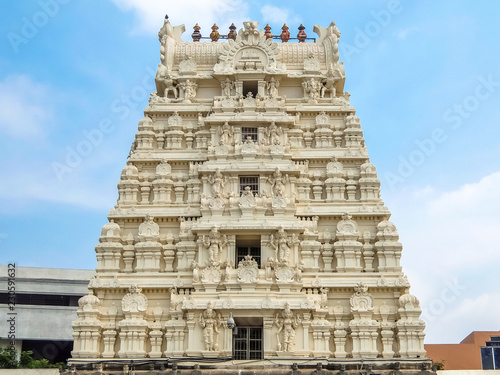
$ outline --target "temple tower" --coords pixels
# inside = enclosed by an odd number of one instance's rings
[[[97,247],[97,274],[89,283],[90,294],[79,301],[78,318],[73,324],[75,344],[71,364],[75,372],[89,370],[110,371],[117,366],[124,371],[134,371],[203,372],[205,363],[235,374],[239,361],[262,360],[259,365],[275,373],[312,372],[304,367],[317,365],[316,372],[360,370],[360,364],[384,373],[415,373],[429,364],[423,348],[424,328],[418,299],[409,293],[410,286],[400,267],[401,247],[397,231],[380,196],[380,182],[374,165],[369,160],[360,123],[344,89],[345,71],[338,52],[340,33],[333,22],[326,28],[314,25],[315,41],[308,40],[301,24],[297,40],[292,40],[285,24],[280,35],[273,36],[269,26],[259,31],[257,22],[246,22],[237,33],[233,25],[228,36],[221,36],[215,24],[209,41],[204,41],[195,25],[192,43],[181,40],[184,26],[172,26],[167,19],[159,32],[160,62],[155,80],[157,91],[152,93],[118,184],[118,200],[102,230]]]

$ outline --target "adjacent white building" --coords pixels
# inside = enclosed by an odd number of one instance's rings
[[[78,303],[78,299],[87,294],[89,280],[96,272],[92,270],[81,270],[31,267],[24,267],[0,264],[0,319],[2,323],[0,327],[0,347],[9,347],[12,340],[19,355],[22,350],[32,350],[36,355],[56,362],[64,361],[68,358],[73,345],[72,340],[71,322],[75,320]],[[13,340],[8,338],[14,336]]]

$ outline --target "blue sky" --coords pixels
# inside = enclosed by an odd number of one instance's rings
[[[173,25],[186,24],[185,40],[189,40],[193,25],[198,22],[206,36],[215,21],[224,32],[233,21],[240,28],[243,20],[251,19],[270,24],[276,34],[285,21],[293,32],[302,22],[311,37],[314,23],[326,27],[333,19],[341,31],[340,52],[346,68],[346,88],[361,120],[371,160],[377,166],[382,185],[382,196],[399,231],[404,248],[402,263],[412,285],[412,292],[420,298],[427,324],[427,343],[458,342],[473,330],[499,330],[500,299],[498,270],[500,247],[496,234],[500,227],[500,130],[499,123],[500,75],[500,31],[498,2],[442,1],[308,1],[284,1],[223,0],[174,2],[154,0],[54,0],[26,1],[4,0],[0,4],[0,151],[3,174],[0,186],[0,246],[2,263],[13,261],[24,266],[95,268],[94,248],[102,226],[117,197],[116,185],[150,92],[154,90],[153,76],[160,57],[157,33],[167,12]]]

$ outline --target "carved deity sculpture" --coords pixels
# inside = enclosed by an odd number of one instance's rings
[[[145,217],[144,221],[139,227],[138,233],[139,237],[140,238],[146,241],[150,241],[158,238],[159,236],[159,226],[154,221],[154,217],[148,213]]]
[[[269,144],[273,145],[277,145],[281,144],[280,137],[282,133],[282,131],[281,127],[276,126],[275,122],[273,121],[270,125],[268,129],[266,129],[266,135],[268,138]]]
[[[221,82],[221,84],[224,96],[225,96],[228,98],[230,97],[232,93],[232,89],[234,88],[235,84],[231,79],[227,77],[224,81]]]
[[[276,313],[275,319],[275,323],[278,327],[277,337],[278,345],[278,351],[292,352],[295,342],[295,329],[300,322],[300,318],[296,315],[295,318],[293,313],[288,302],[286,302],[284,310],[280,313]],[[280,336],[283,331],[283,340],[281,343]]]
[[[308,96],[310,100],[317,100],[320,96],[320,89],[321,83],[313,78],[308,79],[310,80],[306,80],[302,82],[303,87],[306,95]]]
[[[168,97],[169,92],[171,92],[176,100],[178,97],[178,91],[175,83],[168,69],[164,65],[160,63],[158,67],[157,73],[155,79],[157,91],[157,94],[166,98]]]
[[[225,180],[219,168],[217,168],[213,175],[208,176],[208,181],[211,185],[213,198],[218,198],[222,196],[223,189],[225,184]]]
[[[273,76],[270,81],[267,84],[267,88],[269,97],[274,98],[275,98],[279,95],[278,94],[279,81],[275,80]]]
[[[321,81],[322,84],[320,94],[320,98],[324,98],[327,91],[330,93],[330,98],[332,98],[336,96],[335,82],[339,79],[341,78],[340,72],[338,70],[334,70],[333,68],[333,64],[331,64],[327,72],[326,78]]]
[[[270,243],[271,247],[275,250],[276,254],[276,258],[279,263],[282,264],[288,265],[290,261],[290,255],[291,251],[290,247],[291,243],[288,239],[288,235],[281,224],[276,235],[277,236],[271,235],[271,239]]]
[[[255,198],[253,193],[250,187],[246,186],[239,200],[239,206],[242,208],[250,208],[255,207]]]
[[[230,145],[233,138],[233,136],[234,132],[232,127],[227,123],[229,122],[225,122],[223,126],[219,126],[218,130],[217,131],[219,135],[220,139],[221,142],[226,145]]]
[[[224,247],[228,244],[228,240],[226,235],[221,235],[219,231],[217,226],[213,226],[208,237],[204,235],[203,238],[203,245],[208,249],[209,253],[209,259],[212,264],[219,264],[219,257],[222,252]]]
[[[201,315],[200,313],[199,322],[203,330],[203,336],[205,348],[206,351],[218,351],[217,335],[220,322],[217,316],[217,313],[213,310],[213,306],[211,302],[207,303],[207,308]]]
[[[199,282],[200,280],[200,272],[198,263],[195,261],[193,261],[191,265],[191,268],[193,272],[193,282]]]
[[[134,284],[130,286],[129,291],[122,299],[122,308],[123,312],[133,314],[146,312],[147,308],[148,302],[144,294],[141,293],[141,288]]]
[[[276,168],[274,173],[268,179],[271,185],[272,192],[274,197],[283,197],[283,196],[285,192],[285,182],[287,182],[289,178],[288,174],[283,177],[281,172],[280,172],[279,168]]]
[[[192,100],[196,97],[196,91],[198,86],[195,82],[191,81],[189,79],[181,85],[184,89],[184,92],[185,100],[191,101]]]

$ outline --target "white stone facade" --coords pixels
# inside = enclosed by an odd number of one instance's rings
[[[118,185],[118,202],[109,214],[109,223],[103,226],[97,247],[97,274],[89,284],[90,294],[79,301],[78,318],[73,324],[75,345],[73,355],[74,360],[205,357],[234,357],[233,333],[226,323],[231,313],[239,327],[247,320],[262,330],[262,358],[400,359],[423,358],[424,323],[419,318],[421,312],[417,298],[409,294],[409,284],[400,267],[401,245],[389,212],[380,197],[380,185],[375,166],[370,164],[359,120],[344,88],[345,72],[338,53],[339,32],[334,23],[326,28],[314,26],[319,38],[313,43],[276,43],[249,21],[234,40],[215,42],[183,42],[180,37],[185,26],[173,27],[167,20],[159,33],[161,57],[156,80],[157,91],[152,94]]]

